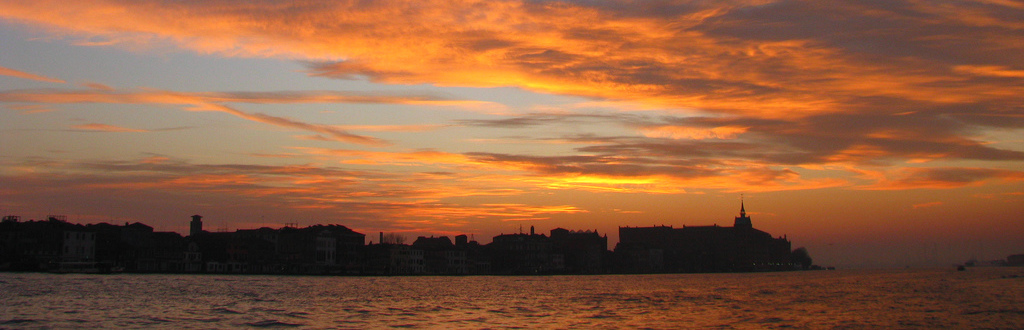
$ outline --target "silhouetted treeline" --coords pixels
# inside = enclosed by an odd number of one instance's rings
[[[655,273],[686,272],[719,272],[791,270],[804,263],[798,256],[807,252],[789,251],[790,243],[783,237],[776,238],[749,226],[728,227],[710,226],[674,228],[666,226],[620,228],[620,242],[612,252],[608,250],[607,236],[594,231],[575,231],[559,228],[551,230],[549,235],[537,234],[531,226],[529,233],[504,234],[494,237],[491,244],[481,245],[465,236],[418,237],[412,244],[403,244],[404,238],[399,235],[380,233],[377,243],[365,244],[367,236],[340,225],[317,225],[305,227],[263,228],[230,232],[203,232],[201,216],[193,216],[192,231],[188,237],[172,232],[158,232],[143,223],[73,225],[59,216],[37,221],[23,221],[9,215],[0,224],[0,271],[192,273],[384,275],[550,274]]]
[[[802,247],[797,248],[792,251],[791,259],[794,264],[799,266],[804,270],[810,269],[813,264],[813,260],[810,256],[806,248]]]

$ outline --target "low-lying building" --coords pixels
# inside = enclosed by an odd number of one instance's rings
[[[786,237],[774,237],[763,231],[753,228],[750,217],[746,215],[745,209],[741,202],[740,216],[736,217],[733,227],[709,226],[685,226],[679,229],[668,226],[638,227],[619,227],[620,241],[615,250],[617,261],[617,271],[629,273],[672,272],[733,272],[779,270],[793,269],[793,265],[790,260],[791,244]]]

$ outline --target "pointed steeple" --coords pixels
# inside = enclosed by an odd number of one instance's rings
[[[741,206],[740,215],[741,217],[745,217],[746,216],[744,204],[743,197],[741,193]]]
[[[741,193],[741,205],[740,216],[735,218],[734,227],[743,228],[752,228],[752,224],[750,218],[746,215],[744,201]]]

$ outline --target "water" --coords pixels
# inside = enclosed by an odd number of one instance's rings
[[[902,271],[829,271],[772,273],[512,277],[496,276],[442,277],[331,277],[182,275],[68,275],[17,273],[0,273],[0,328],[285,328],[653,328],[658,329],[703,328],[1024,328],[1024,268],[975,268],[961,273],[954,270]]]

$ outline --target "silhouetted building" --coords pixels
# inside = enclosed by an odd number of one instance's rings
[[[404,244],[385,243],[370,245],[365,248],[367,253],[365,273],[373,275],[417,275],[424,274],[426,270],[424,256],[424,251]]]
[[[97,229],[102,230],[98,236],[102,239],[102,247],[97,248],[104,251],[105,258],[113,257],[116,266],[130,272],[152,272],[156,273],[181,272],[184,259],[184,252],[188,242],[180,234],[172,232],[155,232],[154,228],[139,222],[135,222],[121,227],[105,224],[97,225]],[[117,253],[108,253],[112,247],[118,251]],[[116,236],[120,236],[116,244],[112,238]]]
[[[412,247],[424,251],[424,271],[426,274],[443,275],[463,275],[468,273],[467,262],[467,251],[454,245],[447,236],[436,237],[428,237],[420,236],[413,242]]]
[[[198,273],[204,271],[203,254],[198,243],[190,240],[187,244],[186,250],[183,254],[182,268],[181,271],[187,273]]]
[[[75,225],[69,224],[54,217],[50,217],[43,221],[31,221],[23,222],[15,221],[13,217],[7,217],[0,225],[0,237],[4,238],[6,242],[2,245],[6,246],[5,260],[0,261],[0,266],[8,270],[31,271],[44,271],[55,268],[60,261],[63,248],[64,231],[75,227]]]
[[[121,242],[121,228],[123,227],[107,223],[101,223],[99,224],[92,224],[86,225],[87,230],[95,233],[95,260],[100,263],[123,268],[123,264],[120,264],[124,247]]]
[[[551,240],[543,234],[536,234],[532,225],[529,234],[504,234],[494,237],[488,247],[491,257],[492,272],[499,274],[543,274],[558,273],[564,271],[564,255],[553,250]]]
[[[184,257],[192,264],[201,259],[202,271],[213,273],[290,274],[358,274],[362,268],[365,235],[339,225],[316,225],[303,228],[286,227],[277,229],[265,227],[257,229],[239,230],[233,233],[214,233],[204,232],[191,238]]]
[[[635,273],[658,272],[721,272],[777,270],[792,269],[792,265],[789,259],[791,244],[785,237],[774,238],[770,234],[753,228],[750,219],[746,214],[745,207],[741,204],[740,216],[735,218],[734,227],[706,226],[685,226],[679,229],[668,226],[642,227],[619,227],[620,243],[615,249],[617,260],[618,271]]]
[[[66,262],[95,262],[96,233],[88,231],[78,230],[65,230],[63,233],[64,237],[62,242],[63,248],[61,255],[61,261]]]
[[[557,228],[550,231],[550,238],[553,250],[557,253],[561,253],[564,257],[564,271],[568,273],[588,274],[605,273],[605,258],[608,253],[607,240],[607,235],[603,236],[599,235],[597,231],[572,231],[561,228]]]
[[[190,224],[190,236],[195,236],[201,234],[203,231],[202,215],[193,215]]]
[[[591,230],[552,229],[549,236],[538,234],[533,226],[525,233],[497,235],[489,245],[481,245],[466,235],[455,236],[454,242],[448,237],[419,237],[409,246],[401,235],[380,233],[380,243],[365,245],[365,235],[339,225],[315,225],[302,228],[295,227],[246,229],[233,232],[210,232],[202,230],[202,216],[192,215],[187,238],[172,232],[156,232],[153,227],[138,222],[115,225],[105,223],[85,225],[67,223],[64,216],[48,216],[46,220],[22,222],[18,216],[6,216],[0,223],[0,270],[75,272],[113,271],[175,273],[407,275],[516,274],[564,274],[753,271],[792,269],[790,242],[784,237],[777,238],[754,228],[742,202],[740,212],[732,227],[703,226],[676,228],[665,226],[619,228],[620,241],[613,252],[608,251],[607,236]],[[1024,256],[1009,256],[1008,263],[1024,264]]]
[[[741,199],[741,206],[740,215],[734,219],[734,228],[752,228],[752,223],[750,217],[746,215],[744,204]]]
[[[19,217],[7,216],[0,224],[0,270],[42,271],[63,272],[99,272],[110,269],[112,263],[98,258],[99,236],[94,227],[68,223],[65,216],[48,216],[46,220],[21,222]]]
[[[1024,266],[1024,254],[1017,254],[1015,255],[1011,255],[1006,258],[1006,264],[1009,266]]]
[[[466,235],[459,235],[455,237],[455,248],[465,252],[465,274],[491,274],[491,257],[486,246],[480,245],[476,240],[470,240],[470,237]]]

